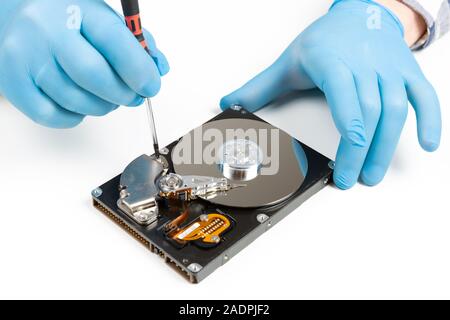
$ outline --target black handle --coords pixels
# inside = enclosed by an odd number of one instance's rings
[[[147,43],[143,34],[142,25],[140,15],[139,3],[138,0],[121,0],[122,7],[126,22],[127,26],[141,44],[144,49],[150,54],[150,51],[148,47]]]
[[[131,16],[136,15],[140,13],[139,4],[138,0],[121,0],[124,16]]]

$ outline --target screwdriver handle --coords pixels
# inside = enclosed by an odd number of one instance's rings
[[[127,26],[145,50],[150,54],[150,51],[148,45],[144,36],[143,31],[140,15],[140,11],[139,4],[138,0],[121,0],[122,7],[125,18],[126,24]]]

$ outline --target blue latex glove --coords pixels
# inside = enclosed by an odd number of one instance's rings
[[[142,103],[141,96],[150,97],[158,93],[161,83],[160,77],[169,71],[167,60],[157,48],[151,35],[146,31],[147,41],[153,55],[152,60],[125,25],[124,20],[103,1],[96,0],[9,0],[0,3],[0,93],[25,114],[37,123],[54,128],[66,128],[73,127],[80,123],[86,115],[102,116],[116,109],[119,105],[136,106]]]
[[[304,90],[317,87],[323,91],[330,107],[335,124],[342,137],[336,158],[334,181],[339,188],[347,189],[355,185],[359,178],[367,185],[376,185],[384,178],[394,154],[408,113],[408,98],[416,112],[419,140],[423,149],[430,152],[436,150],[440,144],[441,128],[441,119],[439,101],[433,88],[424,75],[403,38],[403,26],[393,13],[371,1],[353,0],[335,1],[328,14],[316,21],[302,33],[298,37],[273,65],[234,93],[222,99],[221,104],[222,109],[235,105],[241,105],[252,111],[256,111],[282,95],[297,90]],[[371,21],[378,16],[381,20]]]

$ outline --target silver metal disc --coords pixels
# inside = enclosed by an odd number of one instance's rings
[[[299,142],[284,132],[262,121],[243,119],[225,119],[208,123],[194,130],[182,138],[172,152],[175,172],[180,175],[191,175],[208,176],[220,178],[224,177],[221,169],[222,165],[219,160],[212,164],[210,159],[206,162],[205,155],[212,154],[210,158],[220,159],[219,155],[215,154],[210,150],[220,150],[220,147],[231,140],[227,140],[231,129],[240,131],[244,135],[233,139],[250,139],[258,144],[262,151],[264,159],[261,171],[258,176],[248,181],[236,180],[228,180],[232,183],[243,184],[247,186],[231,190],[225,195],[221,195],[208,201],[221,205],[245,208],[253,208],[274,205],[288,198],[300,188],[304,181],[308,168],[307,158],[304,151]],[[249,137],[248,132],[258,132],[257,137]]]

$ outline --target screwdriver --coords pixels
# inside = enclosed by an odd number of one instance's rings
[[[125,18],[126,24],[127,26],[148,54],[151,55],[151,53],[143,33],[142,25],[140,15],[139,3],[138,0],[121,0],[122,7]],[[147,114],[148,116],[150,129],[152,137],[155,154],[158,159],[160,158],[159,147],[156,129],[152,103],[150,98],[146,98]]]

